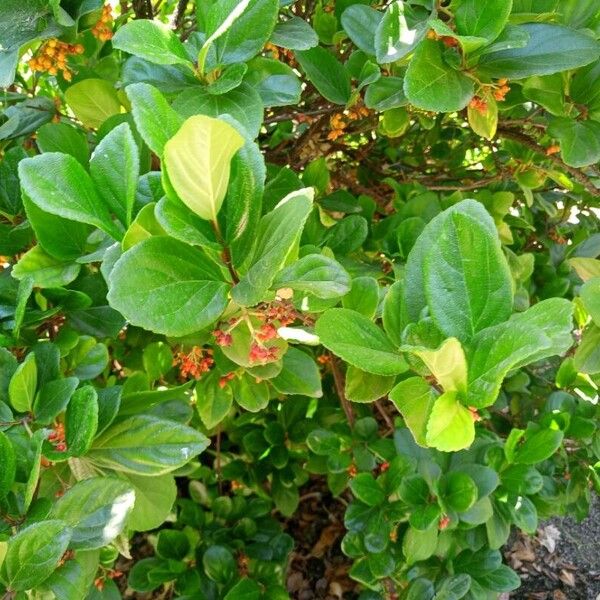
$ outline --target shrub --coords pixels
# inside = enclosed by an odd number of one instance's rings
[[[97,0],[4,0],[0,9],[0,83],[4,86],[0,146],[0,586],[5,598],[78,600],[121,597],[125,579],[137,595],[163,588],[168,597],[236,600],[283,599],[299,504],[310,496],[346,505],[340,545],[362,600],[490,600],[521,585],[517,574],[503,563],[501,551],[514,527],[533,534],[541,518],[568,514],[583,519],[600,484],[600,435],[597,431],[600,370],[600,233],[599,229],[600,85],[597,3],[454,0],[393,2],[240,0],[127,2],[112,7]]]

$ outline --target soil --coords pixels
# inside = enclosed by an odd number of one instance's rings
[[[511,544],[506,548],[505,555],[509,563],[520,574],[523,584],[521,588],[509,596],[511,600],[600,600],[600,501],[596,500],[588,518],[579,524],[570,518],[553,519],[546,523],[542,524],[535,537],[515,536]]]

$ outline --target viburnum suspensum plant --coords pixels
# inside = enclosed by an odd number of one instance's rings
[[[366,600],[493,600],[520,587],[519,575],[503,562],[502,550],[514,528],[533,535],[540,520],[561,514],[584,519],[600,483],[599,387],[600,383],[600,13],[597,0],[387,0],[158,0],[3,0],[0,9],[0,593],[4,600],[90,600],[143,597],[219,600],[275,600],[325,597]]]

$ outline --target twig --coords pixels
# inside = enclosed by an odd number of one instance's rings
[[[176,9],[173,22],[173,29],[175,30],[179,29],[182,25],[184,20],[185,13],[188,4],[188,0],[179,0]]]
[[[600,191],[595,186],[588,176],[578,169],[565,164],[561,158],[555,154],[546,155],[545,150],[537,141],[529,136],[518,131],[503,127],[498,127],[498,133],[499,135],[518,142],[537,153],[542,155],[547,159],[566,171],[575,179],[593,196],[600,196]]]
[[[351,428],[354,426],[355,420],[351,404],[350,404],[345,395],[345,378],[339,366],[338,359],[333,355],[331,355],[331,365],[336,391],[340,400],[340,402]]]
[[[384,420],[386,424],[390,429],[394,430],[394,424],[392,420],[387,413],[381,404],[381,400],[376,400],[374,403],[377,410],[380,414]]]

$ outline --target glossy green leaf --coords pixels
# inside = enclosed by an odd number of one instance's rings
[[[289,288],[301,292],[307,292],[319,298],[333,298],[343,296],[349,292],[351,283],[350,277],[343,267],[336,261],[321,254],[311,254],[301,258],[280,272],[273,283],[274,289]]]
[[[296,248],[305,222],[312,208],[313,194],[312,189],[306,188],[290,194],[283,199],[273,210],[261,218],[257,234],[257,240],[252,259],[249,262],[249,268],[238,284],[232,289],[232,297],[234,301],[243,306],[251,306],[260,302],[271,287],[277,274],[283,267]]]
[[[354,366],[373,374],[387,376],[394,375],[404,372],[407,368],[406,363],[401,355],[381,330],[367,318],[351,310],[340,308],[327,310],[317,321],[315,328],[323,345],[345,361]]]
[[[105,204],[124,226],[128,226],[131,222],[134,203],[139,174],[139,152],[130,127],[127,123],[122,123],[113,129],[103,138],[95,149],[90,162],[90,174],[100,197]]]
[[[22,529],[10,539],[2,567],[6,582],[10,588],[17,591],[28,590],[40,584],[49,577],[56,568],[69,543],[71,536],[71,530],[64,521],[56,520],[46,520],[37,522]]]
[[[90,447],[97,430],[98,424],[98,397],[96,391],[91,385],[87,385],[74,392],[69,402],[66,414],[65,420],[66,442],[68,451],[70,456],[81,456],[85,454]]]
[[[18,367],[11,378],[8,389],[8,394],[11,406],[18,412],[23,413],[31,411],[34,401],[37,385],[37,368],[34,354],[30,353]]]
[[[208,446],[209,440],[202,434],[191,428],[173,421],[168,421],[148,415],[139,415],[127,418],[111,426],[97,438],[87,455],[91,461],[100,466],[139,475],[159,475],[169,472],[182,466]]]
[[[146,19],[140,19],[131,21],[119,28],[112,40],[112,44],[116,48],[140,57],[153,63],[164,65],[181,64],[187,64],[191,66],[191,61],[185,49],[178,36],[166,25],[159,22]]]
[[[215,322],[225,307],[228,287],[217,267],[200,251],[174,239],[162,236],[155,236],[144,240],[122,255],[111,272],[108,299],[112,307],[119,311],[132,323],[166,335],[180,336],[197,331]]]
[[[109,208],[99,196],[90,177],[77,160],[69,155],[57,153],[47,153],[30,158],[25,159],[19,163],[19,176],[23,189],[28,196],[40,209],[61,217],[94,225],[117,240],[123,236],[111,217]]]
[[[493,77],[513,79],[521,79],[535,75],[547,75],[583,66],[597,60],[600,55],[600,44],[586,33],[573,30],[558,24],[540,23],[528,23],[522,26],[529,36],[527,46],[507,49],[487,54],[480,60],[478,68],[488,76]]]
[[[511,10],[513,4],[512,0],[463,0],[457,4],[455,12],[456,25],[458,33],[463,35],[484,37],[490,42],[494,41],[499,35],[507,23]]]
[[[135,493],[131,486],[125,481],[114,477],[98,476],[77,482],[55,503],[51,514],[53,518],[61,519],[72,528],[70,547],[74,549],[91,549],[100,548],[112,542],[124,529],[127,517],[133,507],[135,499]]]
[[[389,397],[403,417],[415,440],[421,446],[427,447],[426,433],[427,435],[427,425],[436,397],[434,390],[425,380],[419,377],[412,377],[398,383],[391,391]]]
[[[121,105],[115,88],[112,83],[106,80],[97,78],[86,78],[70,86],[65,92],[65,100],[77,118],[87,127],[98,128],[110,117],[117,115],[121,112]]]
[[[345,68],[332,53],[322,47],[318,46],[308,50],[296,52],[296,56],[299,63],[308,78],[322,95],[328,100],[336,104],[345,104],[349,101],[351,92],[350,76]]]
[[[443,45],[439,42],[432,40],[426,39],[420,42],[409,65],[404,82],[404,91],[406,96],[413,105],[424,110],[439,112],[449,112],[461,110],[467,106],[474,93],[474,85],[473,80],[445,63],[443,57]]]

